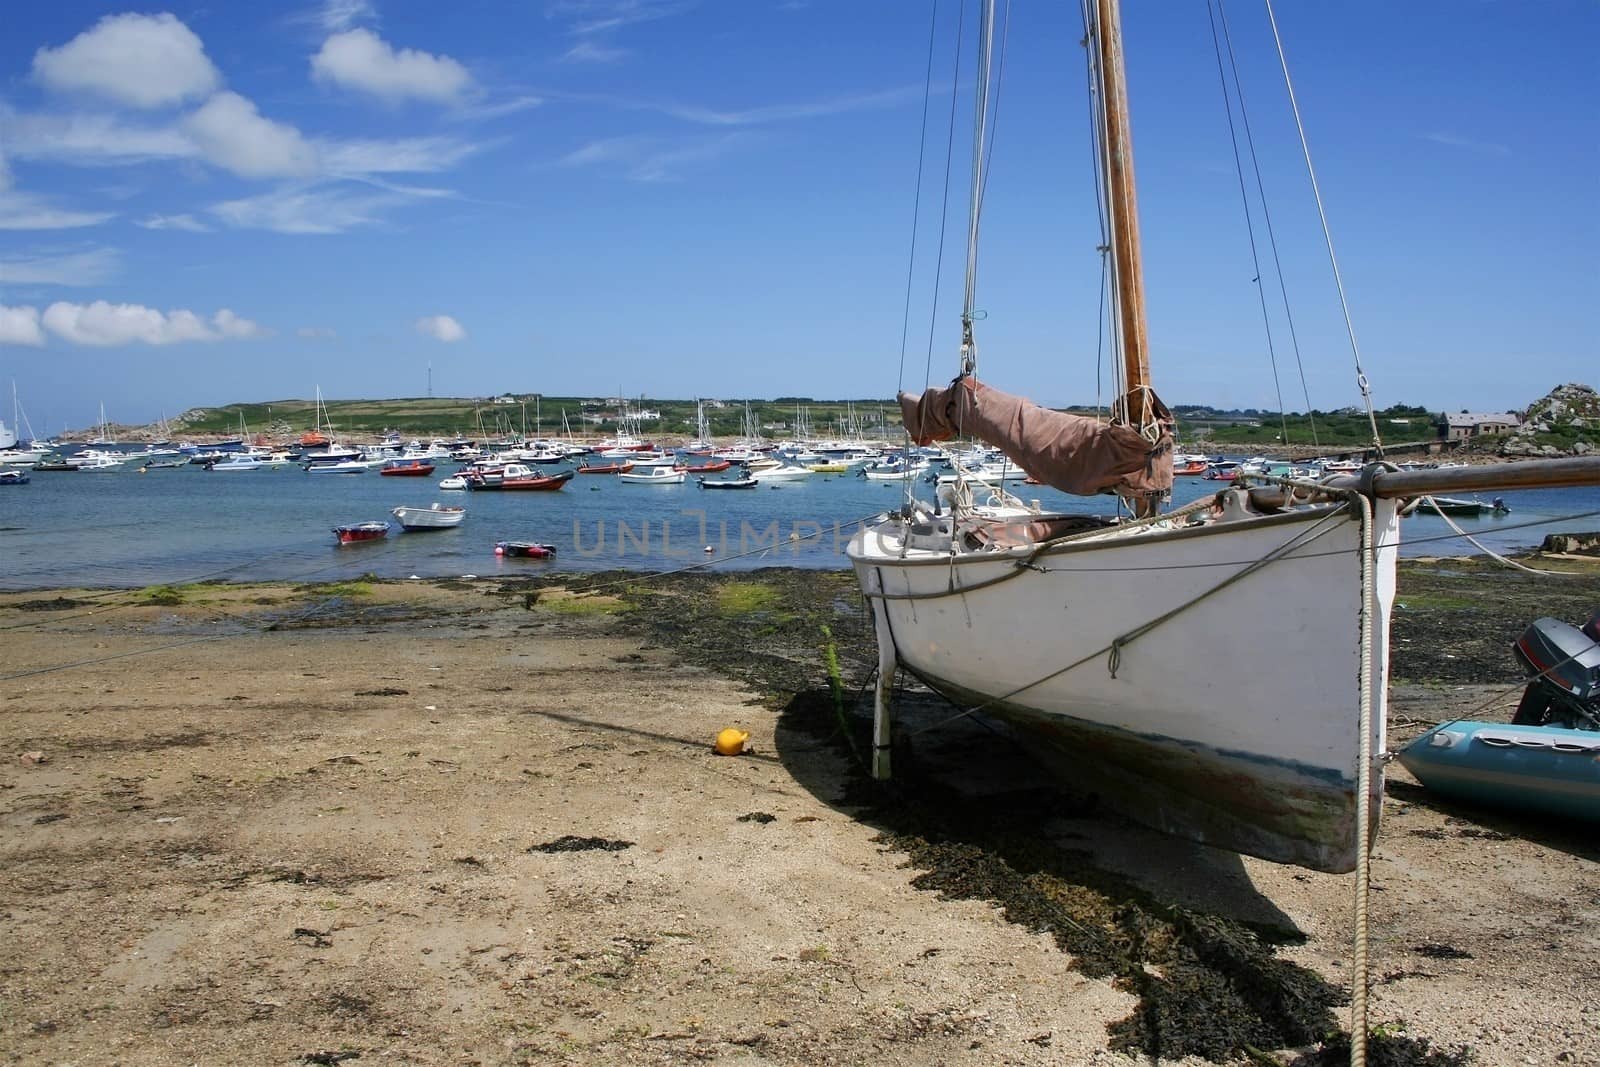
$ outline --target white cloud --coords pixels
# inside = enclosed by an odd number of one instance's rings
[[[450,56],[438,56],[411,48],[397,50],[372,30],[356,29],[332,36],[322,43],[322,50],[310,58],[310,70],[318,80],[394,101],[411,97],[433,101],[453,102],[472,87],[472,75]]]
[[[294,127],[262,117],[252,102],[236,93],[224,91],[212,96],[203,106],[185,120],[183,126],[209,161],[242,177],[252,178],[304,176],[315,172],[318,164],[316,152]]]
[[[271,336],[273,331],[261,326],[257,323],[239,316],[229,309],[219,309],[213,316],[211,323],[217,334],[224,339],[253,339]]]
[[[335,338],[337,335],[334,329],[327,327],[300,327],[296,332],[299,337],[309,340],[326,340]]]
[[[0,305],[0,344],[39,346],[44,344],[44,335],[41,329],[38,310],[31,306],[11,307]]]
[[[191,232],[210,232],[211,228],[191,214],[184,213],[170,216],[153,215],[136,223],[143,228],[155,230],[181,230]]]
[[[220,75],[205,53],[201,40],[171,13],[145,15],[132,13],[107,16],[60,48],[39,48],[33,59],[33,74],[40,83],[55,90],[92,92],[138,108],[161,107],[204,96],[220,84]]]
[[[392,100],[410,97],[447,102],[457,101],[471,86],[472,78],[463,66],[452,58],[412,49],[396,50],[371,30],[359,28],[329,36],[311,62],[313,75],[318,79]]]
[[[422,317],[416,321],[415,328],[418,332],[442,342],[449,343],[460,341],[466,337],[466,332],[457,320],[447,314]]]
[[[99,284],[112,278],[120,271],[121,263],[120,253],[114,248],[97,248],[79,252],[50,255],[15,255],[0,257],[0,285],[45,285],[82,286]]]
[[[269,336],[270,331],[225,309],[216,313],[208,323],[192,311],[179,309],[168,312],[133,304],[111,304],[105,301],[96,301],[88,305],[63,302],[52,303],[42,314],[42,324],[52,333],[72,343],[95,346],[111,346],[138,343],[158,345],[186,342],[201,342]]]

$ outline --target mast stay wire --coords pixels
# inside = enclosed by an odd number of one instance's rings
[[[1278,410],[1283,444],[1289,445],[1289,435],[1271,319],[1262,278],[1261,262],[1255,232],[1251,205],[1246,187],[1238,136],[1233,113],[1233,95],[1240,92],[1237,83],[1230,89],[1223,61],[1221,40],[1218,33],[1216,11],[1212,0],[1207,0],[1208,16],[1233,157],[1252,259],[1253,283],[1258,297]]]
[[[1370,383],[1364,371],[1347,298],[1334,248],[1331,232],[1311,157],[1303,123],[1287,65],[1286,57],[1271,0],[1264,0],[1290,104],[1292,109],[1336,287],[1355,367],[1357,385],[1362,396],[1372,435],[1373,447],[1378,457],[1382,458],[1384,453],[1372,401]]]
[[[1225,0],[1217,0],[1217,9],[1226,45],[1249,156],[1251,160],[1260,204],[1271,251],[1287,328],[1299,375],[1313,446],[1320,446],[1318,429],[1310,397],[1303,359],[1288,295],[1285,276],[1253,136],[1226,10]]]

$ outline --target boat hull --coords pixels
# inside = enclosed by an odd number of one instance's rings
[[[379,540],[385,538],[389,531],[388,523],[374,522],[336,526],[333,530],[340,545]]]
[[[1431,791],[1466,802],[1600,822],[1600,732],[1458,720],[1437,725],[1398,753],[1399,762]]]
[[[521,558],[546,559],[553,557],[557,552],[554,546],[540,543],[522,542],[498,542],[495,547],[495,555],[504,557]]]
[[[1039,552],[903,551],[892,522],[860,532],[850,545],[850,557],[874,612],[880,648],[891,647],[896,662],[948,697],[1010,723],[1036,742],[1038,753],[1072,788],[1097,793],[1104,803],[1150,825],[1215,846],[1326,871],[1352,870],[1356,856],[1355,818],[1360,744],[1360,638],[1362,609],[1359,522],[1343,510],[1324,508],[1182,530],[1111,535]],[[1370,752],[1382,752],[1388,611],[1393,599],[1398,529],[1391,506],[1379,503]],[[1373,797],[1381,795],[1381,766],[1373,760]],[[1274,552],[1285,557],[1248,569]]]

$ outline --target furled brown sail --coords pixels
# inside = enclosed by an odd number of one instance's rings
[[[1158,440],[1153,443],[1129,426],[1054,411],[964,376],[943,388],[928,388],[921,397],[901,392],[899,399],[906,427],[913,441],[921,445],[969,434],[1000,450],[1030,476],[1063,491],[1078,495],[1093,495],[1109,489],[1129,498],[1168,493],[1173,483],[1171,413],[1152,396],[1152,416],[1162,428]]]

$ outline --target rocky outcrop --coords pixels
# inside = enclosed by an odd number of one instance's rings
[[[1552,457],[1593,454],[1600,445],[1600,394],[1592,387],[1575,382],[1559,386],[1523,412],[1523,422],[1512,434],[1501,440],[1498,452],[1507,457]]]

